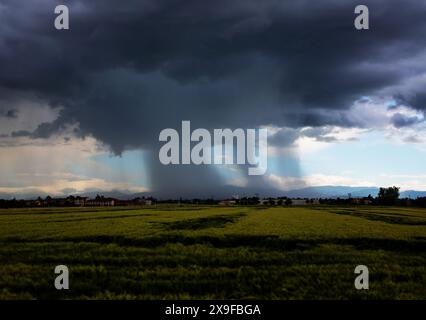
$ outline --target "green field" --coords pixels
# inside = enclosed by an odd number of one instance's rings
[[[426,299],[426,209],[383,207],[235,207],[160,206],[143,208],[66,208],[10,209],[0,210],[0,299],[248,299],[252,298],[269,299]],[[68,265],[70,272],[70,290],[55,290],[54,285],[54,267],[60,264]],[[370,290],[356,290],[354,286],[354,267],[360,264],[368,266],[370,274]]]

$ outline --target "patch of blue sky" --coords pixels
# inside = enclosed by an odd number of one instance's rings
[[[355,177],[365,179],[373,179],[382,175],[426,175],[426,150],[423,150],[413,143],[396,143],[391,141],[384,136],[382,132],[373,131],[360,136],[358,140],[332,143],[317,151],[312,153],[306,153],[301,157],[300,162],[303,173],[307,175],[315,173],[319,173],[327,175],[338,175],[347,174],[353,172]]]

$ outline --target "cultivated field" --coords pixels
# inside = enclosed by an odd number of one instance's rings
[[[7,299],[219,299],[426,299],[426,210],[409,208],[357,207],[207,207],[185,207],[159,206],[147,208],[96,208],[16,209],[0,210],[0,298]],[[70,272],[70,290],[57,291],[54,287],[54,267],[60,264],[68,265]],[[370,290],[359,290],[354,289],[355,265],[367,265],[370,272]]]

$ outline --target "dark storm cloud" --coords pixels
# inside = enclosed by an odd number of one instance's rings
[[[283,147],[291,146],[300,136],[300,134],[299,130],[292,128],[283,128],[269,137],[268,138],[268,144],[272,146],[276,146]]]
[[[18,137],[28,137],[32,135],[33,134],[29,131],[25,130],[21,130],[17,131],[13,131],[10,136],[15,138]]]
[[[425,29],[424,16],[424,5],[414,1],[407,1],[402,5],[396,1],[370,1],[372,31],[360,32],[353,29],[353,9],[357,1],[323,1],[314,4],[310,1],[268,1],[261,4],[257,1],[218,1],[214,2],[184,1],[127,1],[118,7],[114,1],[70,1],[71,15],[71,31],[59,32],[53,29],[53,7],[58,3],[46,0],[36,4],[20,0],[7,1],[2,0],[1,16],[8,27],[1,33],[7,50],[2,50],[2,84],[46,91],[57,94],[61,88],[69,94],[83,85],[89,74],[118,67],[127,67],[142,72],[158,70],[170,77],[185,83],[205,78],[210,80],[234,77],[252,63],[256,63],[256,55],[261,55],[280,71],[282,93],[304,106],[343,107],[348,104],[347,97],[358,97],[360,92],[370,92],[387,84],[395,82],[402,71],[396,70],[386,63],[412,55],[425,47],[416,40]],[[375,69],[374,62],[382,64]],[[17,60],[23,64],[16,66]]]
[[[0,116],[3,116],[7,118],[11,118],[12,119],[17,118],[18,114],[18,110],[14,109],[10,109],[5,112]]]
[[[373,96],[387,88],[398,85],[408,78],[425,72],[426,3],[412,0],[402,2],[395,0],[364,1],[370,8],[371,31],[356,31],[353,26],[354,10],[359,1],[256,1],[252,0],[226,1],[151,0],[118,2],[110,0],[75,1],[60,1],[70,7],[70,31],[57,31],[53,27],[55,1],[0,0],[0,18],[2,22],[0,33],[0,88],[33,93],[55,107],[61,106],[60,116],[55,122],[41,124],[31,136],[45,138],[73,122],[79,125],[79,135],[93,135],[119,153],[128,148],[141,148],[157,151],[159,130],[169,127],[179,128],[181,120],[190,120],[194,127],[216,128],[231,127],[251,128],[262,125],[285,126],[289,127],[334,125],[349,126],[359,125],[342,113],[355,101],[366,96]],[[417,99],[410,104],[416,108],[425,108],[420,90]]]
[[[302,134],[307,137],[314,138],[318,141],[325,142],[334,142],[338,141],[338,139],[330,134],[332,134],[332,128],[328,127],[311,127],[313,128],[308,128],[302,131]]]
[[[272,146],[282,147],[286,147],[291,146],[295,143],[298,138],[308,137],[313,138],[317,141],[326,142],[336,142],[340,141],[333,133],[333,127],[327,126],[322,126],[320,127],[311,127],[298,129],[296,128],[282,128],[273,134],[272,133],[268,139],[268,144]]]
[[[419,117],[415,116],[407,116],[400,113],[397,113],[393,115],[390,120],[393,125],[397,128],[411,126],[418,123],[422,121]]]
[[[426,84],[422,84],[424,85],[420,88],[415,88],[414,90],[414,94],[403,95],[399,95],[398,97],[400,102],[407,105],[414,107],[414,108],[419,110],[426,111]]]

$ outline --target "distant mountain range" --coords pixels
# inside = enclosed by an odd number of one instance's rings
[[[309,198],[347,198],[350,196],[354,198],[371,196],[376,197],[380,189],[376,187],[360,187],[338,186],[320,186],[318,187],[309,187],[297,190],[293,190],[286,192],[286,196],[294,198],[294,197]],[[405,190],[400,193],[400,198],[413,198],[422,197],[426,196],[426,191]]]
[[[307,187],[299,189],[284,191],[276,189],[272,189],[259,191],[260,190],[231,186],[226,186],[216,192],[213,196],[214,198],[230,198],[236,196],[242,197],[246,196],[273,197],[277,197],[284,196],[292,198],[348,198],[349,196],[353,198],[366,197],[369,195],[376,197],[379,191],[379,187],[361,187],[339,186],[327,186]],[[400,198],[414,198],[426,196],[426,191],[407,190],[400,193]],[[168,198],[190,198],[191,196],[180,195],[178,193],[174,194],[170,194]],[[212,197],[212,196],[194,195],[191,198],[205,198]],[[167,198],[165,197],[154,193],[152,196],[159,198]]]
[[[112,197],[125,200],[137,197],[152,196],[159,199],[200,198],[210,198],[221,199],[226,198],[251,196],[268,197],[275,197],[284,196],[292,198],[347,198],[350,196],[354,198],[371,196],[376,197],[380,188],[374,187],[361,187],[339,186],[326,186],[308,187],[294,190],[284,191],[273,189],[258,191],[260,190],[231,186],[225,186],[219,190],[217,190],[212,194],[199,194],[195,193],[187,194],[180,194],[180,191],[178,190],[164,194],[155,192],[133,193],[125,190],[105,191],[97,190],[83,193],[77,195],[93,198],[97,195],[103,195],[107,197]],[[418,197],[426,197],[426,191],[407,190],[400,193],[400,198],[410,198],[414,199]],[[46,193],[32,193],[15,195],[17,199],[33,199],[39,196],[43,198],[47,196]],[[0,193],[0,199],[10,199],[14,196],[4,193]]]

